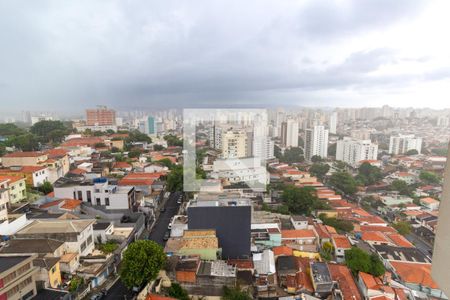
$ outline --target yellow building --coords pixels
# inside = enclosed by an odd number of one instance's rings
[[[5,176],[0,175],[0,181],[2,181],[6,180],[7,182],[9,197],[9,201],[12,203],[16,203],[21,201],[26,200],[27,196],[26,189],[26,180],[24,177],[20,176],[9,176],[5,175]]]
[[[45,287],[58,288],[62,283],[60,268],[59,258],[55,257],[41,257],[37,258],[33,261],[33,265],[39,268],[39,272],[37,273],[36,280],[37,281],[43,282]]]

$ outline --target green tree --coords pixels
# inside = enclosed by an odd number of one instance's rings
[[[281,197],[283,202],[288,208],[291,213],[295,214],[299,214],[310,215],[313,209],[324,209],[328,207],[325,202],[317,198],[313,189],[309,187],[296,187],[292,185],[287,185],[284,189]]]
[[[118,246],[117,242],[113,241],[107,241],[106,243],[102,244],[101,243],[98,247],[102,252],[106,254],[113,253],[118,247]]]
[[[120,271],[120,275],[123,282],[128,288],[138,287],[146,283],[151,280],[155,279],[158,273],[164,264],[166,259],[166,256],[162,247],[153,241],[147,240],[137,240],[129,245],[123,255],[122,265]]]
[[[400,222],[393,223],[392,226],[402,235],[406,235],[410,233],[411,233],[411,224],[405,221],[398,221]]]
[[[133,149],[128,152],[128,157],[131,158],[136,158],[140,156],[141,154],[141,150],[137,149]]]
[[[324,224],[333,227],[338,231],[341,232],[350,232],[354,230],[354,226],[352,222],[347,220],[339,219],[338,219],[334,217],[328,217],[324,214],[320,214],[319,218],[321,219]]]
[[[415,155],[419,154],[417,150],[415,149],[410,149],[412,150],[408,150],[406,153],[406,155]]]
[[[326,242],[322,245],[322,249],[320,253],[321,257],[328,261],[329,261],[332,259],[334,251],[334,247],[331,242]]]
[[[38,187],[38,190],[44,194],[45,195],[49,194],[49,193],[53,192],[53,187],[52,185],[49,181],[45,181],[43,184]]]
[[[410,186],[404,181],[399,179],[395,179],[391,184],[390,188],[394,191],[398,191],[400,194],[404,195],[408,195],[408,196],[412,194],[412,189],[414,189]]]
[[[318,155],[315,155],[311,157],[311,162],[315,163],[320,162],[322,161],[322,157]]]
[[[239,288],[239,287],[234,288],[230,288],[226,286],[224,286],[223,289],[223,295],[222,299],[225,300],[249,300],[253,299],[249,293],[240,289]]]
[[[183,141],[176,136],[171,134],[164,136],[164,138],[167,142],[168,146],[175,146],[182,147],[183,145]]]
[[[352,247],[352,248],[345,251],[345,256],[346,264],[350,269],[355,276],[360,272],[368,273],[378,277],[385,273],[385,269],[382,262],[380,260],[376,255],[370,255],[362,249],[356,247]]]
[[[373,167],[370,163],[364,162],[366,163],[361,164],[358,170],[359,175],[358,173],[356,180],[365,186],[372,185],[380,181],[383,177],[381,171],[378,167],[374,166]]]
[[[27,131],[23,129],[12,123],[4,123],[0,124],[0,136],[4,136],[5,137],[22,135],[27,133]]]
[[[48,120],[44,120],[36,123],[30,128],[30,132],[35,135],[39,137],[44,143],[53,142],[61,142],[66,135],[70,133],[70,129],[65,126],[63,122],[59,121]]]
[[[284,155],[283,155],[278,159],[282,162],[289,163],[296,163],[304,161],[303,154],[303,150],[302,152],[301,148],[296,147],[292,147],[290,148],[285,150]]]
[[[182,288],[180,284],[176,283],[172,283],[172,284],[167,290],[168,295],[173,298],[175,298],[181,300],[190,300],[190,298],[188,292],[184,289]]]
[[[330,180],[331,185],[340,190],[345,194],[349,194],[350,195],[354,194],[357,190],[357,184],[355,180],[349,173],[345,172],[336,172],[331,175]]]
[[[419,176],[419,177],[422,182],[426,184],[440,184],[441,180],[439,176],[432,172],[422,171],[421,172]]]
[[[328,172],[330,168],[328,164],[320,163],[315,163],[310,167],[309,171],[312,175],[322,180],[324,177]]]
[[[153,150],[156,151],[161,151],[165,149],[164,146],[158,144],[154,144],[153,146]]]
[[[82,277],[75,276],[71,279],[69,286],[69,292],[73,293],[74,291],[75,293],[82,284],[83,286],[84,280]]]
[[[12,147],[13,146],[22,150],[23,151],[34,151],[39,149],[39,144],[38,139],[35,134],[28,133],[24,133],[26,134],[22,134],[15,136],[9,136],[6,141],[4,145]]]
[[[183,189],[183,168],[180,166],[175,166],[168,175],[167,178],[167,188],[169,192],[182,191]]]
[[[167,158],[163,158],[165,159],[162,159],[156,162],[170,169],[174,169],[172,168],[176,165],[174,164],[173,164],[171,160]]]

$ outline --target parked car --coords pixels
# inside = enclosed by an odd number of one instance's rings
[[[170,238],[170,231],[168,231],[170,230],[166,231],[164,235],[163,240],[166,241]]]

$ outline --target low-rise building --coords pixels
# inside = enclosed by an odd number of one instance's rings
[[[326,263],[324,262],[316,262],[312,261],[310,264],[310,275],[314,289],[314,295],[323,299],[328,297],[332,293],[333,287],[333,281],[330,272]]]
[[[26,180],[24,177],[20,176],[14,176],[0,175],[0,183],[7,179],[7,184],[9,195],[9,200],[11,204],[13,204],[21,201],[26,200],[27,196],[26,189]]]
[[[29,186],[38,187],[45,183],[43,182],[49,181],[49,171],[47,167],[43,166],[12,166],[12,167],[0,169],[0,175],[2,176],[6,175],[7,176],[18,176],[26,178],[26,184],[31,185]]]
[[[439,201],[435,199],[430,197],[425,197],[427,198],[421,198],[420,200],[420,204],[426,207],[427,209],[432,210],[438,210],[440,202]]]
[[[37,292],[35,279],[37,271],[37,268],[33,266],[33,260],[38,256],[34,254],[35,255],[0,255],[0,298],[3,299],[13,300],[28,299],[36,295]]]
[[[135,188],[128,186],[121,186],[110,184],[107,178],[96,178],[92,180],[82,180],[80,181],[65,177],[60,177],[54,184],[54,193],[55,197],[64,199],[67,198],[77,199],[94,206],[102,206],[108,209],[114,210],[115,209],[120,209],[125,210],[134,208],[136,204]]]
[[[82,256],[90,254],[94,249],[93,225],[96,221],[88,219],[79,220],[41,219],[43,220],[35,220],[14,235],[18,238],[46,238],[59,240],[65,242],[65,248],[66,252],[78,253]]]
[[[332,237],[332,242],[335,252],[336,261],[341,262],[345,260],[345,251],[349,249],[351,249],[352,245],[348,239],[345,235],[333,234]]]

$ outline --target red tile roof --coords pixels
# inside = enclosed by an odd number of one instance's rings
[[[401,278],[403,282],[416,284],[435,289],[439,287],[434,281],[431,276],[431,264],[412,262],[394,261],[390,261],[390,263],[395,270],[395,271]]]
[[[123,169],[132,168],[132,165],[126,162],[115,162],[113,166],[113,169]]]
[[[380,226],[364,225],[360,225],[360,231],[362,232],[369,231],[386,232],[391,232],[395,233],[397,232],[393,227],[387,226]]]
[[[73,174],[82,175],[86,173],[87,173],[87,171],[83,169],[77,168],[74,169],[69,171],[69,173]]]
[[[237,267],[237,269],[253,269],[254,267],[253,261],[250,259],[229,259],[227,262],[227,264],[232,265]]]
[[[313,230],[306,229],[302,229],[300,230],[282,230],[282,239],[294,239],[311,238],[315,238],[316,236]]]
[[[9,183],[14,183],[20,180],[25,180],[25,178],[20,176],[8,175],[0,175],[0,182],[3,181],[9,180]]]
[[[149,294],[148,296],[147,294],[146,300],[176,300],[176,298],[167,297],[156,294]]]
[[[13,170],[10,168],[6,168],[0,169],[0,173],[2,174],[7,173],[32,173],[37,172],[42,170],[47,169],[47,167],[41,166],[21,166],[19,170],[19,168]]]
[[[56,149],[52,149],[48,150],[45,152],[48,156],[50,158],[58,158],[63,157],[68,154],[68,151],[64,149],[58,148]]]
[[[365,231],[367,232],[363,232],[361,238],[363,241],[374,242],[384,243],[388,243],[390,242],[382,232],[375,232]]]
[[[68,147],[87,146],[95,146],[95,144],[99,143],[103,143],[103,139],[99,137],[83,137],[81,138],[77,138],[71,139],[61,144],[61,147]]]
[[[403,236],[397,233],[386,233],[386,234],[391,241],[396,245],[400,247],[407,247],[412,248],[415,246],[410,242]]]
[[[273,247],[272,250],[275,256],[279,256],[281,255],[288,256],[292,256],[293,254],[293,249],[291,247],[285,246],[275,246],[277,247]]]
[[[80,206],[82,202],[81,200],[73,199],[65,199],[64,204],[60,207],[67,210],[72,210]]]
[[[333,280],[338,282],[341,290],[343,294],[343,299],[347,299],[360,300],[362,299],[361,295],[349,268],[343,265],[335,264],[328,264],[329,271]]]
[[[345,235],[341,235],[335,234],[331,236],[337,248],[346,249],[350,249],[352,246],[348,239]]]

